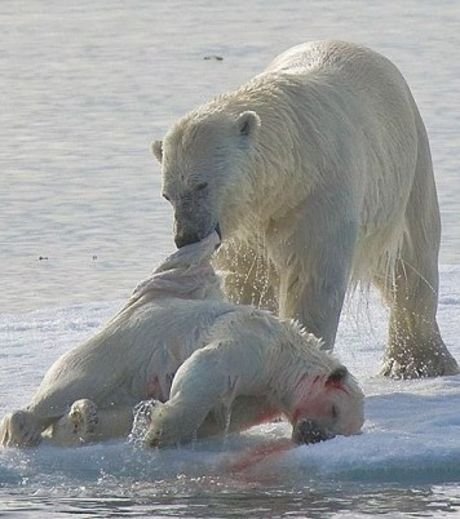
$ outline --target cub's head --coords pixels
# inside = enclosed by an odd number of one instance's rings
[[[344,366],[339,366],[326,375],[307,377],[299,384],[297,401],[291,419],[293,426],[292,439],[297,443],[314,443],[332,438],[337,435],[351,435],[359,433],[364,421],[364,396],[356,381]]]
[[[177,248],[199,241],[215,230],[225,239],[235,230],[238,221],[241,221],[241,213],[251,201],[246,199],[250,194],[251,175],[247,171],[248,157],[251,153],[260,122],[258,115],[252,111],[244,111],[235,115],[223,111],[199,110],[184,117],[167,133],[163,141],[155,141],[152,146],[153,153],[161,164],[162,176],[162,196],[170,202],[174,211],[174,237]]]

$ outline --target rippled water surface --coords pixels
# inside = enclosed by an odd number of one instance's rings
[[[460,10],[457,0],[421,1],[313,0],[193,1],[115,1],[1,0],[0,5],[0,283],[0,413],[24,404],[55,357],[95,331],[163,255],[172,250],[170,208],[159,196],[159,168],[148,151],[151,140],[161,137],[175,118],[215,94],[234,87],[263,69],[276,54],[304,40],[330,38],[357,41],[384,53],[398,65],[412,88],[430,135],[443,222],[441,322],[448,345],[459,357],[458,323],[460,319],[460,184],[459,161],[460,137]],[[67,451],[46,447],[32,451],[0,453],[0,515],[23,517],[212,517],[263,517],[360,518],[378,515],[389,517],[460,517],[460,424],[450,410],[458,406],[459,380],[399,384],[375,379],[383,349],[385,314],[378,308],[371,333],[362,331],[353,318],[341,327],[337,352],[356,373],[369,397],[367,429],[362,437],[304,450],[244,477],[226,472],[225,460],[266,437],[275,439],[288,433],[280,423],[222,444],[210,442],[189,450],[160,453],[138,451],[123,443]],[[430,403],[446,414],[431,416]],[[224,60],[202,59],[216,54]]]
[[[458,162],[460,143],[460,62],[458,54],[460,28],[458,2],[449,0],[389,2],[264,0],[224,3],[205,0],[190,2],[173,0],[120,2],[108,0],[71,2],[3,0],[0,5],[0,93],[2,100],[0,115],[0,266],[3,294],[0,311],[31,309],[47,305],[124,297],[136,282],[150,271],[153,262],[171,248],[171,215],[168,205],[159,198],[159,169],[148,150],[152,139],[161,137],[174,119],[211,96],[236,86],[264,68],[275,55],[293,44],[312,39],[339,38],[360,42],[386,54],[400,67],[410,84],[424,116],[431,139],[444,225],[441,263],[460,263],[460,182]],[[223,56],[223,61],[202,59],[209,55]]]

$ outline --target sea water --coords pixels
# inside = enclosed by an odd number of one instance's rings
[[[460,360],[460,197],[460,178],[458,174],[460,62],[458,55],[460,27],[457,2],[401,2],[264,0],[221,2],[83,0],[79,2],[3,0],[0,4],[0,91],[2,102],[0,113],[0,414],[25,405],[54,359],[91,335],[123,304],[136,284],[148,275],[155,263],[173,250],[171,209],[159,196],[160,171],[149,151],[150,141],[160,137],[178,116],[217,93],[233,88],[259,71],[278,53],[305,40],[329,38],[357,41],[384,53],[399,66],[409,83],[425,120],[431,141],[443,223],[439,320],[445,342]],[[120,441],[77,449],[59,449],[44,445],[36,450],[0,450],[0,515],[20,517],[144,517],[310,517],[363,518],[378,514],[390,517],[460,517],[460,377],[411,381],[391,381],[378,376],[386,338],[387,313],[376,294],[349,299],[340,325],[336,353],[358,378],[366,394],[366,422],[362,435],[270,455],[240,472],[231,468],[249,450],[290,435],[286,423],[267,424],[240,435],[194,443],[193,447],[160,451],[140,449],[136,442]]]

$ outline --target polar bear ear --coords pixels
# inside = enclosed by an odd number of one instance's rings
[[[253,136],[260,126],[261,124],[260,118],[255,111],[244,111],[238,116],[237,121],[238,128],[241,135],[246,136]]]
[[[152,151],[157,160],[161,163],[162,162],[163,154],[163,145],[162,141],[158,140],[157,140],[152,143],[151,148]]]

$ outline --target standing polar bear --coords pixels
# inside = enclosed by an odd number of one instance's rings
[[[400,72],[388,59],[364,47],[336,41],[300,44],[277,57],[266,70],[239,88],[212,100],[181,118],[166,135],[164,140],[153,143],[153,152],[162,165],[163,195],[174,207],[176,244],[180,247],[198,240],[216,228],[225,240],[216,264],[228,273],[225,290],[237,302],[258,304],[278,311],[280,316],[298,319],[311,332],[322,338],[327,349],[333,346],[347,285],[360,281],[376,283],[391,309],[388,346],[383,374],[405,378],[457,374],[458,365],[443,343],[436,319],[438,295],[438,253],[440,237],[440,219],[427,134],[414,100]]]
[[[363,423],[363,395],[354,379],[338,361],[319,348],[319,341],[293,323],[279,320],[267,312],[226,302],[220,289],[220,281],[208,261],[220,241],[216,232],[201,241],[184,247],[165,260],[150,279],[140,285],[124,308],[96,335],[59,358],[48,371],[27,408],[8,414],[0,424],[0,446],[35,446],[46,436],[57,445],[75,445],[128,435],[133,423],[133,409],[141,401],[148,399],[158,400],[150,410],[150,425],[144,439],[149,446],[164,446],[189,441],[194,438],[242,430],[284,413],[293,426],[293,440],[298,443],[309,443],[330,438],[337,434],[348,435],[358,433]]]

